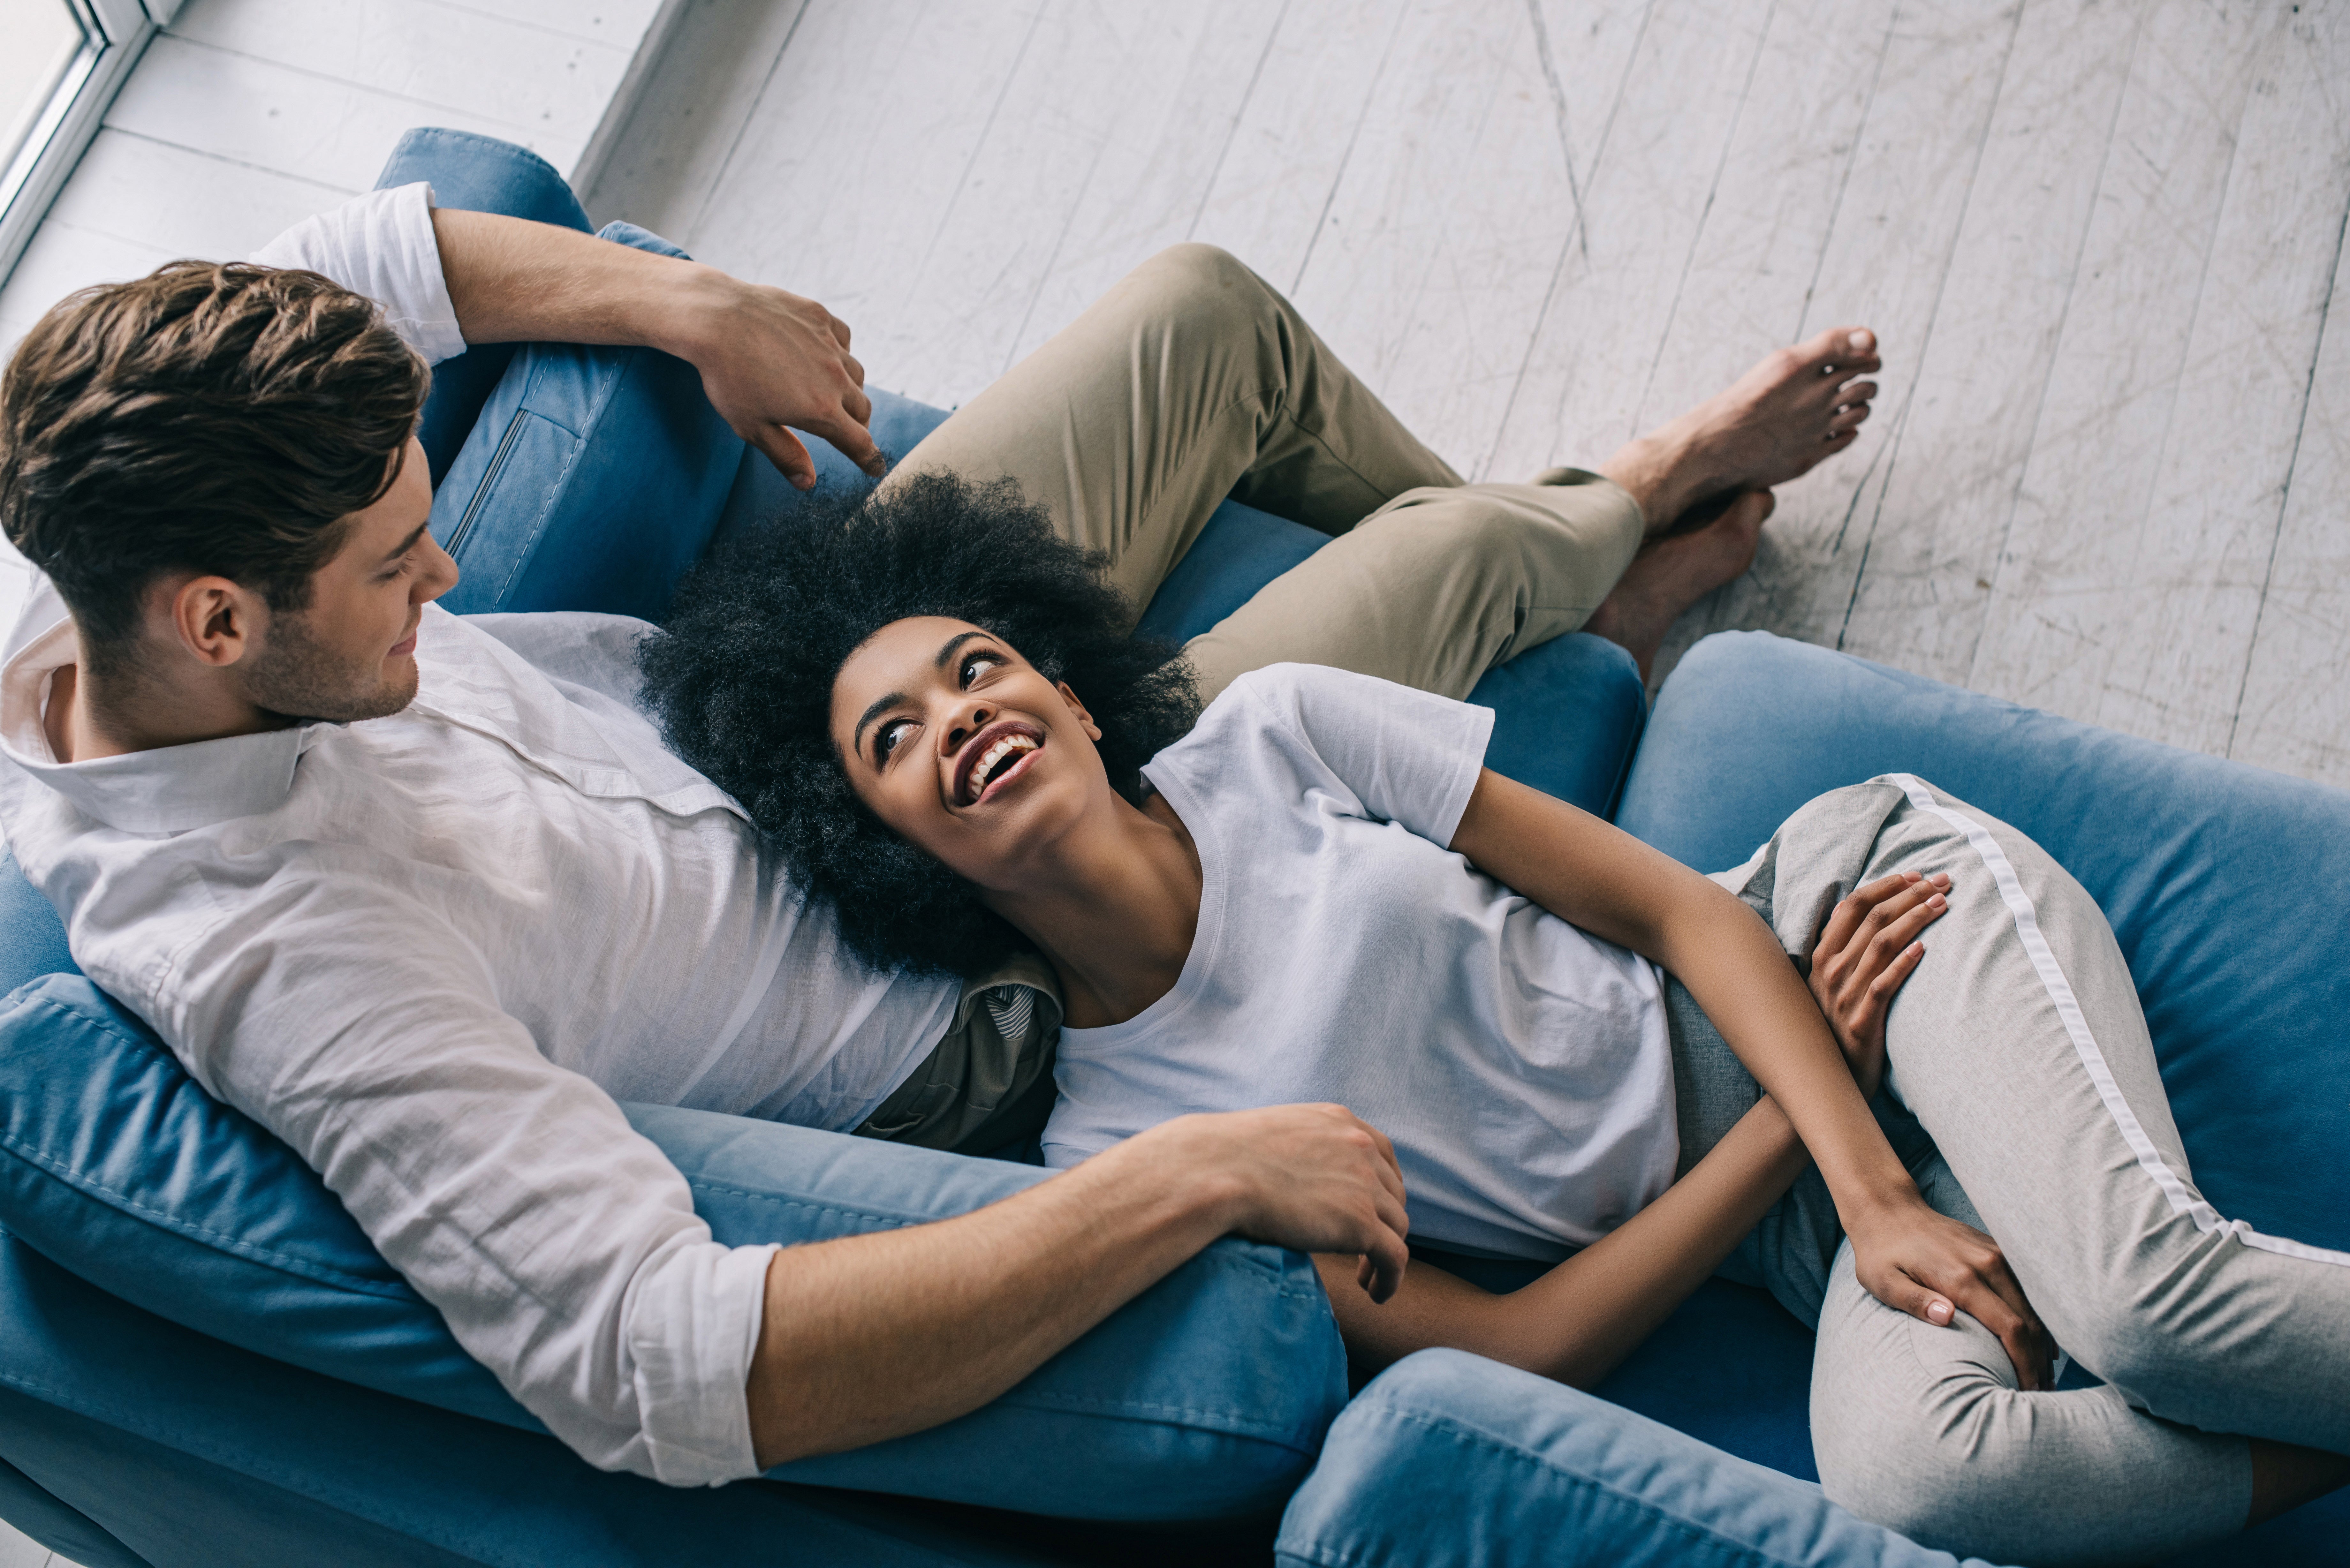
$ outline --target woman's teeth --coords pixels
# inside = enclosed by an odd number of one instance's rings
[[[994,770],[1007,759],[1037,749],[1038,742],[1024,735],[1014,734],[999,739],[981,758],[972,770],[967,794],[968,799],[974,803],[984,790]]]

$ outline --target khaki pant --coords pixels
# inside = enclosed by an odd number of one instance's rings
[[[902,460],[898,473],[948,470],[978,480],[1012,476],[1074,542],[1104,553],[1138,616],[1226,495],[1336,537],[1187,647],[1208,701],[1243,671],[1293,660],[1341,667],[1461,698],[1492,665],[1583,625],[1633,557],[1644,530],[1638,504],[1613,483],[1575,470],[1553,470],[1541,483],[1465,484],[1336,359],[1286,300],[1231,255],[1211,246],[1186,244],[1141,265],[1073,323],[955,414]]]
[[[1008,475],[1051,514],[1065,537],[1102,554],[1138,616],[1227,495],[1335,537],[1186,648],[1207,701],[1245,671],[1284,660],[1336,666],[1461,698],[1490,667],[1584,624],[1638,551],[1645,524],[1636,502],[1616,484],[1582,470],[1553,469],[1535,483],[1465,484],[1340,363],[1284,297],[1222,250],[1187,244],[1154,256],[904,456],[892,477],[946,471],[982,482]],[[1061,1008],[1033,961],[968,983],[953,1025],[935,1051],[858,1131],[931,1147],[986,1150],[1034,1133],[1052,1106],[1050,1056]],[[1033,1005],[1018,1004],[1016,986],[1045,992]]]

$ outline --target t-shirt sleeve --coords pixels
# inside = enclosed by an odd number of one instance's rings
[[[204,1087],[283,1137],[323,1178],[383,1255],[444,1316],[455,1339],[556,1436],[591,1463],[680,1485],[709,1485],[755,1474],[745,1387],[760,1327],[770,1247],[722,1245],[694,1210],[686,1179],[598,1085],[546,1059],[525,1024],[503,1011],[477,957],[424,908],[394,898],[372,913],[284,883],[172,953],[158,1028]]]
[[[432,219],[433,202],[431,185],[420,182],[369,192],[295,225],[256,251],[250,259],[262,265],[315,271],[380,304],[392,329],[430,363],[452,358],[467,350],[448,288]]]
[[[1493,719],[1492,711],[1358,673],[1319,666],[1282,663],[1243,676],[1203,718],[1202,728],[1232,693],[1243,694],[1228,721],[1259,729],[1263,741],[1280,734],[1305,752],[1353,796],[1366,815],[1399,824],[1423,837],[1449,847],[1480,776]]]

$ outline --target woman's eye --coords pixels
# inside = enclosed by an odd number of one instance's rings
[[[970,655],[964,659],[961,670],[962,684],[967,688],[973,682],[982,670],[997,666],[1004,662],[1001,657],[990,652],[981,652]]]
[[[886,762],[891,754],[899,742],[907,725],[904,721],[886,724],[877,735],[875,744],[877,762]]]

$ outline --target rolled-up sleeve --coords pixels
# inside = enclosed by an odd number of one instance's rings
[[[502,1011],[480,956],[423,907],[387,896],[380,909],[355,909],[349,889],[276,881],[171,955],[162,1032],[207,1090],[265,1125],[317,1170],[390,1262],[444,1315],[455,1338],[559,1438],[597,1467],[634,1471],[673,1485],[712,1485],[755,1474],[745,1393],[773,1247],[720,1245],[693,1209],[688,1182],[598,1085],[546,1059],[524,1024]]]
[[[368,193],[303,221],[263,246],[250,259],[263,265],[315,271],[380,305],[390,326],[429,363],[452,358],[467,350],[448,288],[432,217],[433,203],[432,186],[421,182]]]

